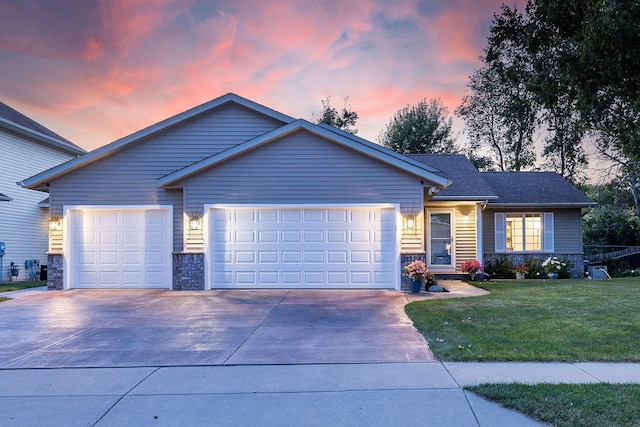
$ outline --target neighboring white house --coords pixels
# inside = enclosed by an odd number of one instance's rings
[[[19,187],[16,183],[28,177],[51,168],[86,152],[77,146],[0,101],[0,152],[3,157],[0,169],[0,242],[5,242],[5,253],[3,259],[0,281],[8,281],[10,277],[9,263],[14,262],[19,266],[19,280],[30,279],[28,272],[25,268],[25,260],[39,260],[42,264],[46,264],[48,245],[48,201],[44,193]]]

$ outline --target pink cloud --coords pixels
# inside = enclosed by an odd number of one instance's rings
[[[416,2],[407,0],[389,4],[368,0],[348,2],[283,2],[276,4],[260,1],[220,1],[206,14],[196,11],[195,0],[101,0],[83,12],[87,22],[74,22],[43,1],[24,0],[29,8],[0,6],[0,61],[6,81],[0,83],[0,92],[7,94],[6,103],[27,106],[23,111],[46,115],[51,122],[70,132],[62,134],[86,148],[93,148],[228,92],[233,91],[290,115],[310,119],[312,111],[320,111],[320,100],[331,94],[337,107],[346,95],[359,117],[360,135],[374,139],[397,109],[425,98],[441,98],[452,112],[462,96],[467,77],[476,65],[488,28],[485,24],[499,5],[493,0],[465,0],[437,6],[433,15],[420,10]],[[12,31],[2,31],[12,19],[15,23]]]

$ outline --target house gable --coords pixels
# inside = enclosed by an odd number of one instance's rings
[[[185,166],[197,160],[223,150],[290,122],[292,118],[234,94],[227,94],[146,128],[95,150],[79,158],[22,181],[22,186],[46,191],[46,184],[52,180],[104,159],[110,159],[116,166],[124,158],[134,158],[142,152],[146,155],[157,151],[157,157],[164,157],[166,166],[156,169],[156,177]],[[145,161],[145,169],[154,161]],[[140,164],[138,157],[134,162],[133,167]]]
[[[242,155],[263,145],[271,143],[289,134],[302,130],[320,137],[332,142],[338,146],[342,146],[387,164],[423,178],[423,186],[432,186],[434,191],[438,191],[452,183],[446,179],[433,173],[433,169],[425,165],[411,161],[405,157],[370,142],[365,143],[350,138],[346,138],[303,120],[297,120],[269,133],[260,136],[252,140],[236,146],[218,154],[202,160],[158,179],[158,184],[162,186],[173,186],[186,177],[197,174],[206,169],[235,157]],[[333,161],[336,157],[335,153],[329,156]],[[303,148],[302,146],[295,149]]]
[[[322,137],[305,129],[299,129],[267,143],[255,146],[251,149],[201,168],[181,179],[172,181],[172,185],[184,188],[187,202],[187,209],[190,213],[197,212],[207,203],[238,204],[313,204],[398,203],[410,200],[421,204],[424,178],[395,167],[383,164],[379,159],[364,155],[348,147]]]

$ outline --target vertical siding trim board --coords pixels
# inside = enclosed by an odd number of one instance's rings
[[[210,220],[209,216],[211,209],[240,209],[244,208],[249,209],[327,209],[338,208],[351,209],[366,208],[386,209],[391,208],[395,210],[396,215],[394,251],[395,256],[394,265],[395,267],[393,288],[397,290],[401,289],[401,273],[399,269],[401,261],[401,241],[402,229],[401,231],[402,218],[399,204],[383,203],[356,203],[352,204],[336,203],[331,204],[204,204],[203,226],[204,252],[204,260],[205,266],[204,270],[205,290],[211,290],[212,276],[211,267],[212,263],[211,254],[211,242],[209,240],[209,224]]]
[[[477,204],[476,207],[476,251],[477,259],[480,263],[484,265],[483,237],[483,231],[484,227],[483,223],[482,206],[481,204]]]

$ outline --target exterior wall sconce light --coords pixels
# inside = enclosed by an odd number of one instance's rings
[[[194,216],[190,218],[189,225],[190,230],[202,230],[202,218],[198,216]]]
[[[62,220],[61,218],[53,217],[54,218],[50,218],[48,223],[49,225],[49,230],[53,232],[61,231],[62,229]]]
[[[414,230],[416,225],[415,220],[416,222],[415,216],[406,216],[405,219],[405,228],[409,230]]]

